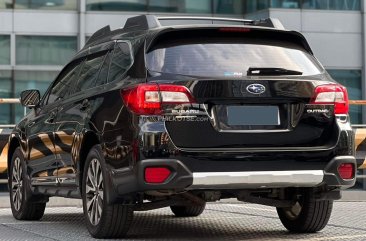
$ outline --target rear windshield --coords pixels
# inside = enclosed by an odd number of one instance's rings
[[[205,77],[237,77],[246,76],[248,68],[282,68],[302,72],[302,75],[313,75],[320,74],[323,70],[316,60],[299,45],[290,42],[278,40],[268,40],[258,39],[251,37],[203,37],[183,38],[174,39],[170,38],[159,41],[147,54],[147,66],[149,70],[158,72]]]

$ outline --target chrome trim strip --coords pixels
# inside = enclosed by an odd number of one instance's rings
[[[238,172],[197,172],[193,173],[193,184],[189,187],[190,189],[199,188],[211,188],[224,187],[228,188],[233,186],[238,187],[255,187],[259,188],[274,187],[308,187],[315,186],[323,181],[324,175],[324,170],[295,170],[293,171],[260,171]]]
[[[244,153],[251,152],[305,152],[303,151],[310,152],[327,151],[332,149],[336,146],[335,145],[333,146],[321,148],[317,147],[276,147],[278,148],[273,147],[251,148],[183,148],[175,146],[178,150],[186,152],[206,152],[210,153],[215,152],[225,152],[229,153],[246,152]]]

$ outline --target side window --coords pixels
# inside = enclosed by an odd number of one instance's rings
[[[79,61],[72,64],[68,66],[63,70],[50,91],[47,104],[51,104],[60,99],[64,99],[69,93],[78,77],[80,71],[81,61]]]
[[[100,86],[106,83],[107,83],[108,73],[110,65],[112,53],[114,52],[109,51],[106,56],[103,64],[99,73],[99,75],[95,83],[95,86]]]
[[[105,57],[105,52],[104,54],[100,54],[92,56],[89,56],[85,62],[80,73],[79,79],[76,88],[75,92],[79,92],[79,91],[88,89],[93,87],[98,74],[98,72],[103,61]]]
[[[109,72],[108,82],[112,82],[116,80],[121,80],[128,69],[131,66],[132,62],[131,54],[129,45],[126,43],[118,43],[115,47],[113,52],[113,56]]]

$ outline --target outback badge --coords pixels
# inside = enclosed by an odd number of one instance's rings
[[[249,85],[248,85],[246,89],[249,93],[256,94],[260,94],[264,93],[266,88],[265,87],[264,85],[260,84],[251,84]]]

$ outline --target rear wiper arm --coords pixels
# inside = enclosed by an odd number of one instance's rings
[[[260,76],[279,75],[302,75],[302,72],[294,70],[292,70],[281,68],[271,68],[253,67],[249,67],[247,71],[247,76]]]

